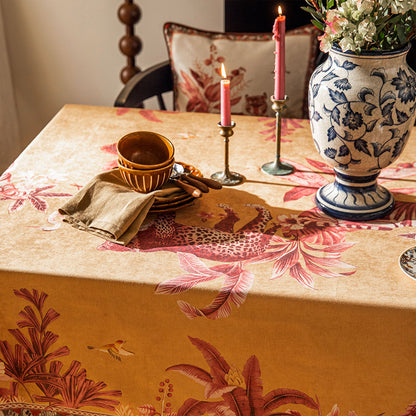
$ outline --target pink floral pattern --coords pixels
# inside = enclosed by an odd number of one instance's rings
[[[21,210],[28,201],[34,209],[42,212],[46,212],[48,205],[46,198],[58,198],[72,196],[71,194],[59,192],[51,192],[51,188],[55,188],[56,184],[45,184],[51,181],[47,176],[35,176],[29,175],[23,178],[18,178],[13,181],[11,173],[6,171],[0,178],[0,200],[7,200],[14,201],[9,205],[8,212],[10,213]]]
[[[178,87],[188,99],[186,106],[186,111],[205,112],[219,112],[220,106],[220,65],[225,62],[224,56],[219,56],[215,44],[212,44],[210,48],[210,55],[201,62],[195,61],[195,68],[189,68],[189,74],[181,70],[180,74],[182,81],[178,82]],[[244,68],[231,69],[229,76],[231,87],[231,106],[236,105],[242,98],[240,90],[244,87],[245,81],[244,76],[246,72]]]
[[[13,291],[16,297],[24,299],[28,304],[19,314],[18,328],[8,330],[14,339],[14,346],[7,340],[0,340],[0,369],[10,382],[10,389],[0,389],[0,399],[16,401],[25,396],[25,401],[44,403],[77,409],[83,407],[92,406],[113,411],[120,402],[114,398],[122,396],[120,390],[104,390],[108,386],[103,382],[95,382],[87,377],[86,371],[79,361],[73,360],[69,365],[68,369],[63,371],[64,365],[60,359],[71,354],[67,346],[56,347],[59,336],[51,331],[50,325],[60,317],[59,313],[52,308],[45,309],[45,303],[48,296],[45,292],[23,289]],[[34,392],[29,386],[36,389]]]
[[[341,260],[342,253],[356,244],[345,240],[347,233],[355,230],[372,229],[389,231],[399,226],[405,226],[407,222],[380,221],[371,225],[337,220],[327,216],[316,208],[302,212],[298,215],[278,215],[275,222],[269,226],[272,217],[268,210],[260,206],[253,206],[258,212],[257,217],[238,230],[233,228],[239,218],[236,212],[230,207],[222,205],[227,215],[212,229],[176,223],[174,213],[159,216],[153,223],[141,230],[128,246],[124,247],[108,242],[101,245],[99,250],[132,251],[150,252],[163,250],[177,253],[180,266],[186,273],[158,284],[154,293],[175,295],[185,292],[202,283],[217,279],[225,279],[218,294],[209,305],[201,308],[183,301],[178,301],[179,308],[188,318],[205,317],[211,319],[225,318],[231,314],[233,305],[239,308],[244,302],[256,276],[246,268],[247,264],[270,263],[272,267],[270,280],[281,278],[286,273],[306,288],[313,289],[316,277],[333,278],[346,278],[355,272],[355,267]],[[222,263],[212,266],[207,266],[201,259],[220,261]],[[395,215],[402,215],[406,208],[399,203]],[[276,234],[279,230],[281,235]]]

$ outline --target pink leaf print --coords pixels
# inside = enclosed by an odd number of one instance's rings
[[[166,371],[175,371],[187,376],[199,384],[206,386],[207,384],[212,383],[212,377],[207,371],[193,365],[187,364],[181,364],[177,365],[174,365],[167,368]]]
[[[253,354],[247,361],[245,365],[242,373],[246,383],[247,389],[247,393],[249,401],[253,416],[263,416],[264,413],[263,408],[264,403],[263,394],[263,383],[262,383],[260,366],[258,358]]]
[[[205,99],[197,85],[194,82],[184,71],[181,71],[181,75],[184,81],[178,83],[179,88],[182,90],[189,99],[187,106],[187,111],[208,112],[209,108],[208,104]]]
[[[416,204],[408,202],[400,201],[396,201],[394,209],[389,217],[393,221],[399,222],[403,226],[411,226],[413,222],[416,218]]]
[[[117,116],[121,116],[129,112],[130,108],[124,107],[118,107],[116,110],[116,114]]]
[[[317,188],[313,187],[309,188],[305,187],[296,187],[292,189],[285,193],[283,200],[285,202],[298,200],[303,197],[315,194],[317,190]]]
[[[182,293],[189,290],[193,287],[201,283],[212,280],[220,276],[220,274],[201,275],[193,274],[185,274],[175,278],[162,282],[157,285],[155,289],[155,294],[175,294]]]
[[[311,159],[307,158],[307,162],[313,167],[317,169],[323,173],[326,173],[334,175],[334,172],[332,167],[325,163],[324,162]]]
[[[213,382],[213,378],[211,376],[207,371],[193,365],[185,364],[181,364],[172,366],[166,369],[166,371],[176,371],[190,378],[194,381],[201,385],[205,386],[205,396],[207,399],[218,398],[224,394],[230,392],[237,387],[233,385],[229,386],[228,385],[224,386],[219,385]]]
[[[153,122],[157,122],[162,123],[162,120],[157,117],[155,112],[154,110],[146,109],[140,109],[139,111],[139,115],[140,115],[146,119]]]
[[[305,196],[313,195],[320,187],[328,183],[328,180],[319,173],[313,172],[307,167],[299,163],[292,161],[287,161],[295,167],[295,172],[287,176],[287,179],[299,185],[285,193],[284,198],[284,202],[297,200]],[[322,164],[324,169],[327,165]],[[317,163],[321,166],[320,162]]]
[[[281,277],[284,273],[298,262],[299,258],[298,248],[296,242],[294,243],[286,243],[286,245],[283,253],[279,255],[274,258],[275,262],[273,266],[273,272],[271,278],[272,280]]]
[[[282,119],[281,132],[281,142],[286,142],[291,141],[285,138],[286,136],[290,136],[295,130],[303,127],[301,122],[295,119],[287,119]],[[264,135],[266,140],[276,141],[276,133],[275,131],[276,127],[276,123],[275,119],[263,117],[258,119],[259,123],[264,123],[266,129],[260,132],[260,134]]]
[[[13,204],[9,206],[8,212],[11,213],[16,211],[20,211],[23,207],[25,203],[25,200],[23,199],[17,199]]]
[[[409,405],[408,406],[405,413],[404,413],[399,416],[416,416],[416,400]]]
[[[0,177],[0,181],[10,181],[11,175],[11,173],[6,171],[6,172],[3,173]]]
[[[113,155],[117,155],[117,145],[116,143],[112,143],[112,144],[102,146],[100,149],[101,150],[108,153]]]
[[[38,210],[44,212],[46,212],[48,206],[47,202],[43,200],[32,194],[33,195],[28,195],[28,198],[33,207]]]
[[[181,293],[190,289],[194,286],[200,283],[212,280],[221,276],[221,272],[214,271],[206,266],[198,257],[190,253],[178,253],[179,263],[184,270],[190,272],[189,274],[185,274],[175,278],[162,282],[156,286],[155,293],[158,294],[174,294]]]
[[[251,272],[241,269],[240,264],[235,264],[231,273],[227,274],[223,286],[218,294],[211,304],[201,309],[192,306],[182,301],[178,302],[180,308],[188,317],[192,319],[199,316],[204,316],[210,319],[217,319],[227,317],[231,314],[231,303],[238,307],[244,302],[255,277]]]
[[[213,272],[212,269],[208,268],[198,257],[193,254],[189,253],[183,253],[179,252],[178,257],[180,265],[184,270],[190,273],[206,275],[218,275],[218,273]]]
[[[177,303],[179,307],[179,308],[186,317],[190,319],[194,319],[195,318],[204,316],[204,314],[196,307],[192,305],[187,302],[179,300]]]
[[[291,267],[289,273],[291,277],[292,277],[300,283],[307,287],[311,289],[314,289],[314,280],[312,276],[298,263],[295,264],[295,265]]]
[[[144,405],[140,406],[137,408],[139,412],[141,415],[152,416],[156,414],[157,412],[156,408],[152,405],[150,404],[146,404],[148,405]]]
[[[8,211],[10,213],[21,210],[27,200],[28,200],[35,209],[42,212],[46,212],[48,205],[44,198],[53,197],[62,197],[71,196],[71,194],[54,192],[46,192],[46,191],[55,187],[55,184],[38,187],[37,184],[38,184],[37,180],[29,177],[23,183],[16,186],[13,183],[9,182],[2,186],[0,186],[0,200],[10,200],[15,201],[9,206]],[[11,176],[7,175],[8,179],[11,179]],[[42,181],[45,179],[42,176]]]
[[[216,408],[219,404],[216,402],[206,402],[197,400],[190,398],[185,401],[178,411],[177,416],[190,416],[203,415],[205,414],[210,415],[214,415],[217,413]]]
[[[309,408],[319,410],[319,405],[311,397],[304,393],[300,391],[292,389],[281,388],[270,391],[264,398],[264,415],[270,415],[274,409],[285,404],[293,404],[291,403],[301,404]]]

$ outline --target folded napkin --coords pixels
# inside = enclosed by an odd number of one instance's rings
[[[145,194],[133,191],[123,180],[118,169],[98,174],[93,179],[59,209],[59,213],[64,216],[64,221],[69,223],[74,227],[119,244],[127,245],[136,234],[147,215],[155,200],[170,200],[176,192],[179,196],[184,191],[168,182],[162,189]]]

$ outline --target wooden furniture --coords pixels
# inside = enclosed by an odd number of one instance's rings
[[[159,109],[163,110],[167,109],[163,96],[164,93],[172,91],[173,85],[172,73],[169,61],[164,61],[136,74],[128,81],[115,100],[114,106],[119,107],[123,107],[144,108],[144,101],[155,96],[157,98]]]
[[[139,54],[142,48],[142,43],[139,37],[134,34],[134,27],[141,18],[141,12],[139,6],[133,2],[135,0],[125,0],[118,10],[118,19],[125,25],[126,32],[119,42],[119,49],[127,58],[127,65],[123,67],[120,73],[120,79],[125,85],[136,73],[140,72],[140,68],[136,66],[135,61],[136,54]]]
[[[164,110],[168,107],[164,101],[163,94],[172,91],[173,87],[173,81],[169,61],[167,60],[150,67],[143,71],[135,74],[129,70],[128,74],[129,76],[128,81],[117,97],[114,103],[115,107],[129,107],[144,108],[144,101],[153,97],[157,98],[159,109]],[[226,0],[224,6],[224,26],[225,32],[253,32],[257,33],[266,32],[271,32],[274,20],[277,14],[276,5],[275,0]],[[287,19],[287,28],[288,30],[308,24],[311,21],[307,14],[300,9],[301,5],[301,0],[286,0],[282,3]],[[325,59],[326,55],[319,52],[316,59],[316,66]],[[125,67],[122,71],[127,71]]]

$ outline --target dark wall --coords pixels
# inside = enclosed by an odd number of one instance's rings
[[[302,0],[225,0],[225,18],[224,27],[226,32],[271,32],[272,30],[274,21],[277,15],[277,6],[281,5],[284,15],[286,15],[286,29],[289,30],[310,23],[310,15],[300,8],[307,4]]]

